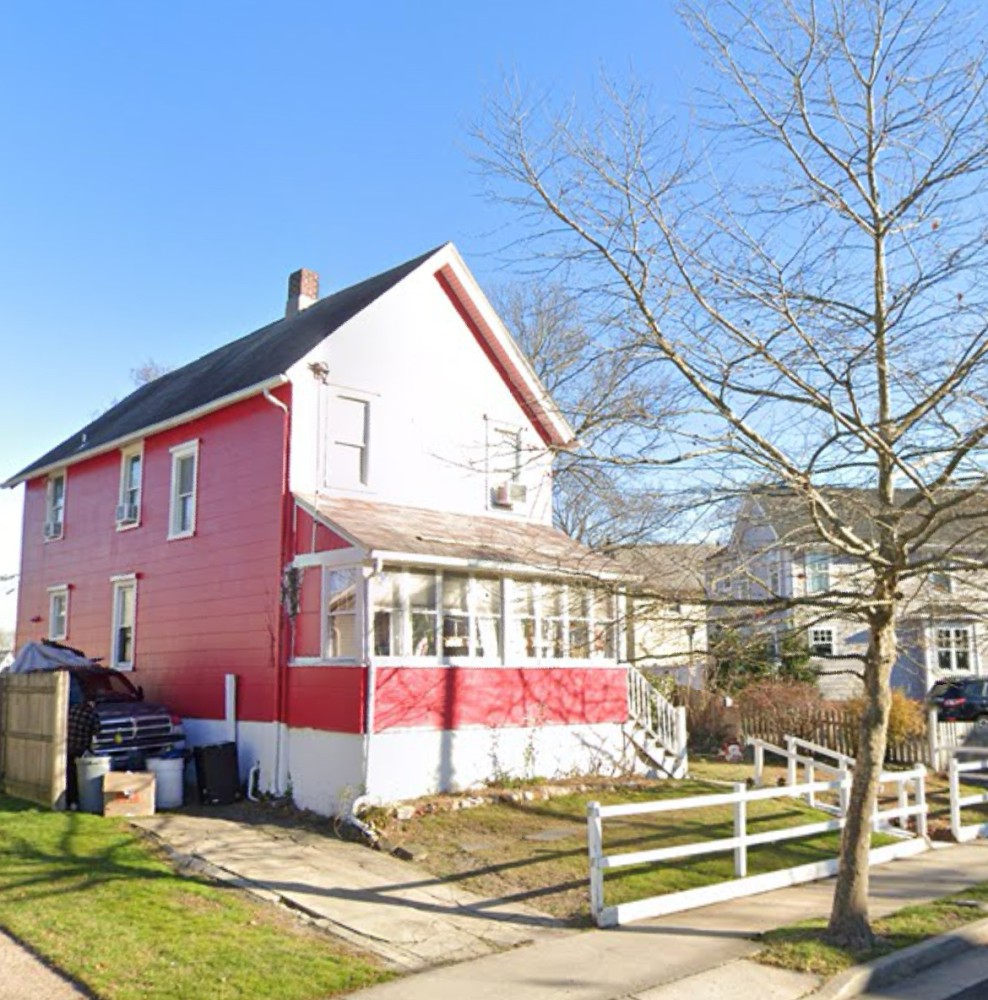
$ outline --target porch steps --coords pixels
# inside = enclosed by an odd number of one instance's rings
[[[660,777],[685,778],[688,768],[686,715],[684,707],[673,706],[655,687],[642,671],[633,666],[628,666],[628,721],[625,727],[625,733],[638,755],[648,767],[651,776]]]

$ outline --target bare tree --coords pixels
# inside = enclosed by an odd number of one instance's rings
[[[673,383],[691,400],[658,429],[650,413],[624,409],[631,426],[617,440],[613,464],[655,476],[679,468],[678,483],[739,493],[758,483],[779,486],[802,508],[817,540],[857,568],[841,587],[805,598],[823,613],[854,612],[863,622],[869,640],[859,662],[867,699],[828,936],[857,948],[872,942],[868,906],[869,823],[884,755],[898,620],[907,583],[950,556],[954,568],[971,573],[984,566],[988,355],[988,241],[984,220],[988,137],[983,56],[954,7],[915,0],[776,0],[752,3],[689,4],[685,18],[717,71],[698,132],[682,140],[654,116],[642,89],[611,87],[590,119],[510,97],[495,105],[479,134],[493,194],[518,206],[538,253],[610,321],[593,337],[603,351],[620,353],[642,387]],[[866,504],[840,504],[834,486],[857,487]],[[771,594],[765,603],[797,603]]]
[[[643,383],[618,344],[604,342],[598,333],[606,327],[606,320],[592,314],[590,304],[569,293],[559,281],[520,281],[499,290],[493,297],[495,307],[515,337],[542,382],[576,432],[577,446],[558,455],[554,467],[553,513],[556,525],[572,537],[592,546],[629,546],[662,533],[662,495],[654,484],[642,484],[628,474],[621,456],[627,449],[624,443],[629,433],[640,436],[647,420],[649,435],[656,435],[671,412],[672,393],[642,405],[653,385]]]

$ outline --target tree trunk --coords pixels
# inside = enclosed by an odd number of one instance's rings
[[[866,691],[865,708],[861,723],[860,741],[841,846],[840,865],[826,938],[836,944],[856,950],[865,950],[873,945],[874,937],[870,926],[868,906],[871,821],[877,797],[879,778],[883,768],[891,700],[890,674],[896,655],[894,588],[889,588],[885,601],[879,604],[871,616],[869,647],[865,664],[864,679]]]

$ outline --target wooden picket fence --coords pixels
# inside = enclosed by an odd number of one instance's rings
[[[842,706],[829,706],[813,709],[807,708],[799,711],[755,712],[742,713],[740,720],[742,739],[758,739],[781,745],[787,735],[795,736],[827,747],[841,754],[856,756],[860,719],[854,712]],[[931,712],[927,720],[926,731],[923,735],[889,744],[886,753],[886,764],[909,765],[922,763],[938,770],[946,770],[948,749],[962,744],[970,728],[970,724],[936,722],[935,713]]]

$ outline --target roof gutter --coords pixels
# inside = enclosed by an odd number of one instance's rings
[[[166,420],[130,432],[102,445],[78,452],[72,456],[14,476],[0,484],[0,488],[11,488],[21,483],[58,469],[66,468],[79,462],[114,450],[135,439],[152,435],[201,417],[224,407],[235,404],[260,393],[266,393],[270,390],[289,381],[287,376],[279,375],[242,390],[232,393]]]

